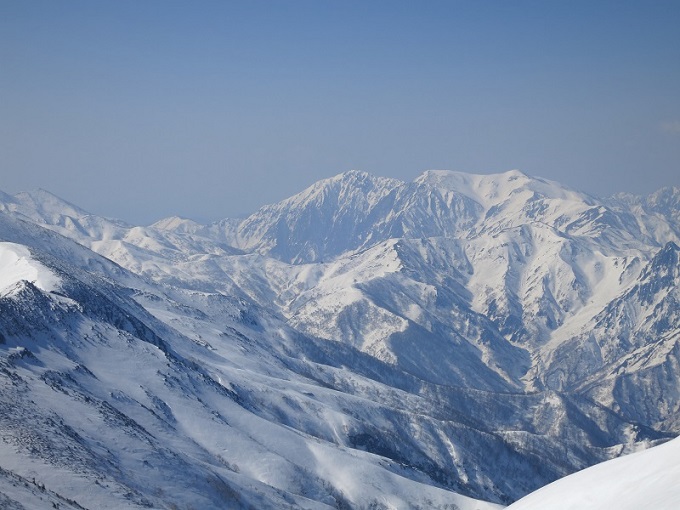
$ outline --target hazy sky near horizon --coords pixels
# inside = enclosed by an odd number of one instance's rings
[[[246,213],[296,193],[317,180],[353,169],[410,181],[426,169],[448,169],[478,173],[494,173],[514,169],[555,180],[593,194],[606,195],[621,191],[647,193],[666,185],[680,185],[680,1],[485,1],[258,0],[181,2],[149,0],[71,1],[0,0],[0,190],[10,193],[42,187],[94,213],[143,224],[174,214],[206,221]]]

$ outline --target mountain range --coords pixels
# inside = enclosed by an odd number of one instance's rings
[[[0,423],[0,503],[10,508],[56,505],[61,508],[500,508],[557,479],[594,464],[663,443],[680,433],[680,188],[665,188],[647,196],[620,194],[602,199],[515,170],[493,176],[429,170],[410,183],[352,171],[318,182],[297,195],[242,218],[203,224],[174,216],[143,227],[93,215],[45,191],[0,195]]]

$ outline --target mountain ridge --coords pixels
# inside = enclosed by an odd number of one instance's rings
[[[102,418],[96,430],[67,417],[49,398],[40,400],[50,413],[29,405],[37,424],[64,421],[69,427],[54,429],[66,449],[86,447],[102,478],[133,495],[123,500],[102,489],[97,496],[82,487],[71,494],[104,505],[159,505],[186,500],[146,469],[142,458],[115,449],[126,442],[107,433],[106,422],[126,423],[124,435],[148,438],[134,447],[148,455],[179,459],[168,463],[167,480],[175,480],[180,466],[206,482],[205,508],[216,507],[223,496],[235,507],[367,507],[380,504],[406,508],[436,500],[441,508],[453,501],[462,508],[492,508],[454,494],[505,504],[548,482],[589,465],[664,441],[680,433],[680,377],[678,261],[677,188],[644,197],[599,199],[517,171],[485,176],[430,170],[410,183],[353,171],[316,183],[292,198],[265,207],[243,219],[224,220],[207,225],[172,217],[144,227],[97,217],[52,197],[36,201],[43,194],[0,195],[0,241],[18,244],[20,253],[63,276],[64,286],[39,288],[20,276],[9,257],[0,257],[10,292],[0,298],[6,312],[0,326],[2,377],[7,388],[20,378],[26,393],[8,393],[6,407],[28,401],[26,395],[57,395],[55,402],[79,401],[78,408]],[[31,456],[18,438],[5,452],[17,477],[34,471],[46,478],[46,449]],[[126,350],[157,370],[139,370],[140,386],[113,379],[101,356],[134,365]],[[366,481],[321,461],[322,454],[357,466]],[[370,486],[372,479],[395,491],[392,504]],[[144,471],[144,483],[136,483],[124,474],[130,464]],[[187,421],[193,412],[210,432],[204,437]],[[44,316],[35,332],[26,321],[32,310]],[[8,414],[0,424],[15,432],[18,417]],[[273,460],[272,470],[257,467],[258,454]],[[268,435],[286,430],[284,444],[274,445]],[[409,495],[393,485],[403,477],[412,491]],[[218,437],[231,437],[240,445],[237,453]],[[166,432],[181,425],[183,432],[172,441]],[[103,456],[97,440],[117,453]],[[185,455],[190,451],[204,461],[199,465]],[[31,429],[36,441],[46,440],[38,429]],[[86,439],[74,442],[70,429]],[[253,425],[263,434],[249,436]],[[309,490],[300,480],[310,476]]]

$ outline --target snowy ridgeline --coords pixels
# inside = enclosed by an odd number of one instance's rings
[[[680,432],[679,271],[680,189],[668,188],[646,197],[622,195],[602,200],[515,171],[486,177],[433,170],[410,184],[352,171],[321,182],[279,204],[267,206],[247,218],[204,225],[173,217],[144,228],[94,216],[43,191],[0,196],[0,458],[0,507],[36,501],[65,508],[179,507],[185,508],[497,508],[578,469],[662,442]]]

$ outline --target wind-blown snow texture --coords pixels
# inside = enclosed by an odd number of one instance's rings
[[[601,200],[516,171],[484,176],[433,170],[408,183],[353,171],[320,182],[288,200],[265,207],[246,218],[205,225],[170,217],[145,228],[94,216],[44,191],[0,197],[0,503],[16,506],[40,500],[66,508],[380,508],[494,508],[494,503],[509,503],[558,478],[601,461],[659,443],[680,433],[680,296],[677,286],[680,276],[680,190],[669,187],[647,197],[623,195]]]

